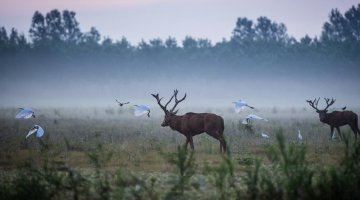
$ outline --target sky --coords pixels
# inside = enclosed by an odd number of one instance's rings
[[[265,16],[278,23],[284,23],[287,27],[289,35],[299,39],[307,34],[311,37],[320,36],[323,23],[327,21],[331,9],[337,8],[343,13],[353,5],[360,3],[355,0],[277,0],[158,0],[63,0],[33,0],[29,1],[19,0],[0,0],[0,25],[9,30],[13,27],[28,36],[32,16],[37,10],[44,14],[54,9],[75,11],[82,32],[88,32],[92,26],[97,28],[103,37],[109,37],[114,40],[119,40],[124,36],[134,45],[138,44],[142,39],[146,41],[156,38],[166,39],[170,36],[176,38],[179,42],[187,36],[198,38],[209,38],[214,44],[224,39],[229,39],[234,28],[238,17],[246,17],[254,21],[261,16]]]

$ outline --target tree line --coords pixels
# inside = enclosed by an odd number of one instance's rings
[[[65,10],[61,12],[56,9],[52,10],[44,15],[37,11],[33,15],[28,37],[19,33],[14,27],[9,31],[4,27],[0,27],[0,57],[36,56],[53,55],[62,57],[73,58],[85,57],[90,58],[100,58],[127,62],[132,61],[167,61],[171,62],[184,60],[191,61],[212,61],[240,62],[257,60],[257,62],[268,61],[291,61],[295,59],[301,60],[334,61],[360,63],[360,4],[353,6],[343,14],[337,9],[331,10],[328,21],[323,24],[321,36],[312,38],[307,35],[298,40],[288,34],[285,24],[276,22],[266,17],[262,16],[253,21],[245,17],[238,17],[230,39],[221,41],[214,44],[208,39],[188,36],[180,42],[173,37],[168,37],[167,39],[155,38],[148,41],[143,40],[136,45],[131,44],[125,37],[116,41],[107,37],[103,38],[98,30],[94,26],[87,32],[81,31],[74,11]]]

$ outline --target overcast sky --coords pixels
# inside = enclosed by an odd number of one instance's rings
[[[143,39],[147,40],[157,38],[165,39],[169,36],[174,36],[179,42],[188,35],[198,38],[208,38],[214,43],[220,41],[224,38],[229,39],[238,17],[247,17],[255,21],[260,16],[265,16],[274,21],[284,23],[288,29],[288,33],[298,39],[308,34],[312,37],[320,35],[323,23],[328,20],[328,16],[332,8],[337,8],[343,13],[353,5],[360,3],[355,0],[266,0],[148,0],[60,0],[33,0],[29,1],[19,0],[0,0],[1,4],[0,9],[0,26],[4,26],[9,30],[12,26],[27,36],[33,13],[37,10],[44,14],[55,8],[61,10],[67,9],[77,12],[76,18],[79,22],[83,32],[89,31],[91,26],[97,27],[103,37],[108,36],[113,39],[118,40],[124,35],[132,44],[136,44]]]

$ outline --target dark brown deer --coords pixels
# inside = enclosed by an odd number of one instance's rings
[[[168,102],[167,102],[164,107],[161,103],[162,98],[159,98],[159,94],[152,94],[161,108],[165,112],[164,120],[161,125],[163,127],[170,126],[171,129],[177,131],[182,134],[186,137],[186,147],[190,143],[192,150],[194,150],[193,137],[194,136],[205,132],[212,137],[220,141],[220,152],[226,152],[226,142],[223,136],[224,126],[224,122],[223,118],[215,114],[211,113],[194,113],[190,112],[183,115],[176,115],[178,110],[175,111],[176,106],[181,102],[185,100],[186,94],[179,101],[177,97],[178,90],[174,90],[174,93]],[[168,110],[167,109],[168,104],[172,101],[173,98],[175,98],[175,103],[172,109]]]
[[[326,113],[328,112],[328,108],[335,103],[335,101],[332,97],[331,101],[329,98],[324,98],[327,105],[324,110],[320,110],[317,108],[318,104],[320,98],[316,99],[312,100],[314,101],[308,100],[307,101],[310,106],[314,108],[319,115],[320,121],[329,125],[330,125],[331,131],[330,136],[332,137],[333,135],[334,127],[336,128],[338,133],[340,137],[342,140],[342,136],[340,131],[340,127],[345,125],[349,125],[354,133],[355,137],[356,140],[357,138],[357,134],[360,134],[360,131],[358,127],[358,118],[357,114],[351,111],[334,111],[330,113]]]

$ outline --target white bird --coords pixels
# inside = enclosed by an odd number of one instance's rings
[[[43,128],[38,125],[34,125],[34,127],[30,129],[30,130],[26,136],[26,139],[31,135],[35,133],[36,133],[36,137],[42,137],[44,133],[44,132]]]
[[[304,139],[303,138],[301,134],[300,130],[298,130],[298,139],[300,140]]]
[[[28,119],[32,117],[35,118],[35,115],[33,110],[31,109],[33,108],[18,108],[21,110],[16,114],[15,118],[18,119],[22,119],[20,118],[27,119]]]
[[[332,139],[335,139],[336,137],[336,132],[334,130],[332,133]]]
[[[243,124],[247,124],[250,123],[251,120],[262,120],[266,122],[269,120],[266,119],[253,114],[249,114],[242,122]]]
[[[245,103],[245,101],[240,99],[240,100],[233,102],[231,102],[235,104],[235,111],[238,113],[246,107],[248,107],[252,109],[254,109],[254,107],[248,105],[246,101]]]
[[[269,138],[269,135],[268,135],[263,132],[261,132],[261,136],[264,138]]]
[[[135,106],[134,113],[135,116],[141,116],[147,114],[148,117],[150,117],[150,108],[148,106],[144,105],[133,105]]]

